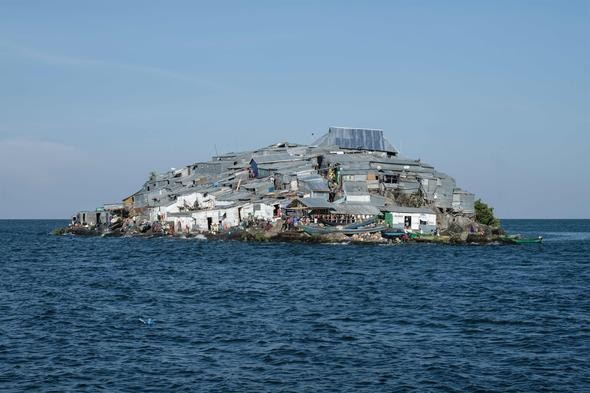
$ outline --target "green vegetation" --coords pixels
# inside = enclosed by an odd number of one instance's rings
[[[475,211],[476,221],[482,224],[494,227],[499,227],[500,223],[499,219],[494,216],[493,208],[489,207],[486,203],[482,202],[479,198],[475,203],[474,208],[475,206]]]

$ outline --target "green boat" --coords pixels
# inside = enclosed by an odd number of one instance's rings
[[[507,235],[500,238],[501,241],[510,244],[523,244],[542,243],[543,239],[542,235],[537,238],[523,238],[519,235]]]

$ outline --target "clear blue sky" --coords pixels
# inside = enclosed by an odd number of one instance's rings
[[[209,158],[215,152],[242,150],[281,141],[309,143],[331,125],[383,128],[389,140],[405,155],[421,159],[454,176],[459,185],[492,204],[502,218],[590,218],[590,1],[356,1],[231,2],[161,1],[1,1],[0,6],[0,218],[66,218],[75,211],[118,200],[139,188],[151,170],[162,170]]]

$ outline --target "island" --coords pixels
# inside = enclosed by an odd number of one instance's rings
[[[385,137],[382,129],[330,127],[327,133],[310,145],[282,142],[255,150],[215,155],[210,161],[198,162],[161,173],[152,172],[138,191],[122,199],[120,203],[106,204],[93,210],[81,211],[74,215],[68,227],[57,229],[56,234],[112,236],[173,236],[262,241],[334,242],[381,243],[393,242],[484,243],[499,241],[505,236],[498,219],[494,217],[493,210],[471,193],[459,187],[453,177],[420,160],[404,157]]]

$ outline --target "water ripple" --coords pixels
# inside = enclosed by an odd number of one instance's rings
[[[188,239],[88,238],[48,236],[51,229],[61,223],[53,221],[0,221],[0,300],[0,391],[78,391],[83,390],[177,392],[207,391],[366,392],[447,391],[585,391],[590,385],[590,288],[590,221],[572,221],[514,221],[505,223],[514,232],[546,236],[548,244],[521,247],[489,246],[485,247],[414,245],[390,247],[212,242]]]

